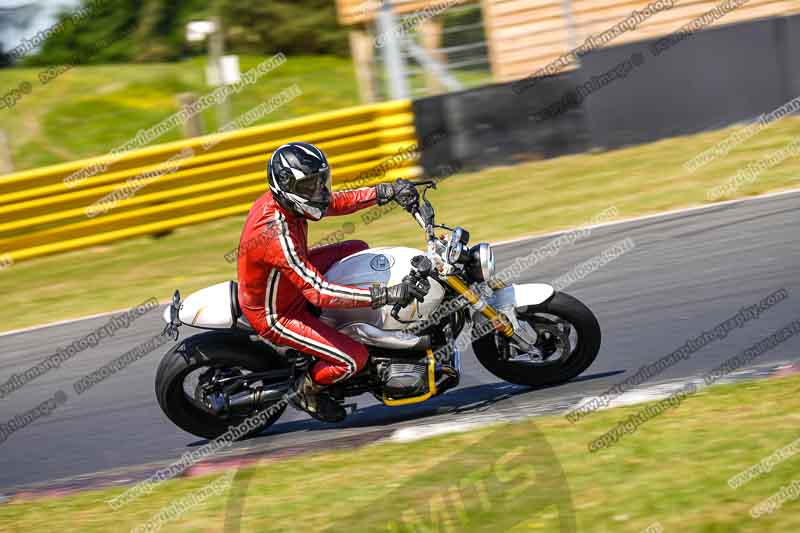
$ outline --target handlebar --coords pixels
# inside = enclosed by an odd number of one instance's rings
[[[411,270],[403,281],[413,283],[419,289],[423,289],[426,295],[430,289],[430,284],[427,279],[431,274],[433,266],[430,260],[425,255],[417,255],[411,261]],[[406,306],[400,303],[395,303],[390,314],[397,321],[403,323],[409,323],[399,318],[399,312]],[[424,297],[421,298],[417,297],[420,302],[424,300]],[[410,305],[413,301],[413,299],[405,305]]]
[[[403,308],[403,306],[399,303],[394,304],[394,305],[390,314],[395,320],[400,321],[399,314],[399,313]]]
[[[426,187],[422,194],[421,201],[415,208],[408,210],[420,226],[426,233],[428,240],[434,238],[433,227],[433,223],[435,214],[432,206],[429,201],[425,198],[425,192],[430,188],[436,188],[437,184],[435,180],[421,180],[419,181],[408,181],[415,187]]]

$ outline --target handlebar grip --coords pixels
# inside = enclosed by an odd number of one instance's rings
[[[422,217],[422,216],[419,209],[417,208],[411,213],[414,219],[422,229],[426,229],[426,224]]]
[[[391,315],[394,319],[399,320],[399,313],[402,309],[403,307],[401,304],[397,303],[393,306],[391,313]]]

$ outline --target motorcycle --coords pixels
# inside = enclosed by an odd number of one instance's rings
[[[413,184],[424,189],[412,214],[426,234],[427,252],[405,247],[372,248],[341,259],[324,274],[333,283],[364,287],[393,285],[410,276],[412,281],[430,288],[424,299],[403,307],[398,304],[377,309],[314,309],[321,320],[367,346],[370,356],[366,367],[353,377],[326,390],[344,406],[346,399],[368,393],[387,406],[407,405],[427,401],[459,385],[462,349],[470,344],[479,362],[495,376],[512,384],[540,387],[566,382],[582,373],[596,359],[601,343],[601,329],[592,311],[577,299],[542,283],[522,284],[504,283],[497,274],[493,250],[488,242],[470,246],[468,230],[435,223],[435,210],[426,195],[436,187],[436,181],[418,181]],[[181,325],[204,330],[176,344],[161,360],[155,379],[156,400],[167,417],[180,428],[199,437],[213,439],[259,414],[258,423],[246,435],[256,435],[278,420],[285,410],[293,381],[315,358],[259,338],[239,309],[236,281],[228,281],[202,289],[182,300],[178,290],[164,313],[165,331],[177,341]],[[437,237],[434,230],[447,232]]]

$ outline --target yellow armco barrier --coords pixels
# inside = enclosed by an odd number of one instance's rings
[[[171,229],[247,212],[253,201],[266,190],[266,163],[273,150],[288,141],[301,140],[318,144],[328,155],[333,170],[334,188],[355,188],[397,178],[413,178],[422,174],[417,162],[417,141],[410,101],[404,100],[340,110],[219,134],[152,146],[119,154],[77,161],[0,176],[0,257],[7,253],[15,262],[144,235],[162,233]]]

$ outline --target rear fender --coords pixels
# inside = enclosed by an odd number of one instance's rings
[[[177,300],[179,307],[177,315],[179,323],[201,329],[218,330],[225,330],[233,328],[238,316],[237,287],[234,281],[226,281],[200,290],[190,294],[184,301]],[[168,305],[164,312],[163,316],[164,322],[171,323],[171,309]]]

